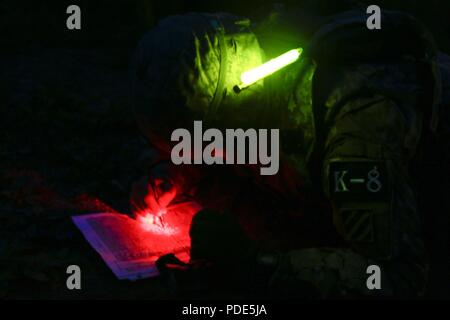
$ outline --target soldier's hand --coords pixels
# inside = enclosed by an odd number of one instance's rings
[[[162,175],[152,174],[151,175],[142,177],[142,178],[133,184],[130,199],[130,203],[132,215],[136,218],[141,215],[152,214],[156,216],[160,216],[164,214],[166,208],[175,197],[177,194],[177,190],[168,177]]]

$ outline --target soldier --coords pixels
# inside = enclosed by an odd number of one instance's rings
[[[132,210],[137,215],[146,207],[157,213],[180,194],[193,196],[209,208],[221,209],[225,206],[236,213],[242,229],[234,226],[231,218],[206,209],[194,217],[191,229],[192,259],[207,259],[244,275],[242,279],[258,275],[258,281],[267,280],[267,287],[278,294],[295,295],[314,294],[321,297],[384,296],[390,297],[422,295],[426,287],[428,262],[421,231],[418,191],[420,177],[417,170],[423,162],[428,141],[449,135],[444,118],[449,117],[441,101],[448,100],[442,79],[449,79],[450,65],[448,58],[437,53],[432,38],[421,24],[407,14],[383,11],[382,30],[367,30],[365,9],[318,17],[301,10],[277,9],[255,26],[247,19],[227,14],[190,14],[168,17],[144,37],[137,50],[133,65],[135,114],[141,130],[160,154],[160,158],[152,163],[147,175],[134,186],[131,199]],[[230,168],[187,166],[175,166],[170,163],[170,134],[175,128],[190,128],[194,120],[201,120],[208,126],[218,128],[281,128],[282,165],[278,175],[266,178],[249,174],[260,171],[245,166]],[[238,93],[233,90],[243,72],[290,49],[301,47],[305,50],[299,61]],[[378,265],[381,271],[381,290],[368,290],[366,269],[371,265]],[[230,196],[235,186],[244,186]],[[264,227],[257,222],[262,219],[267,223]]]

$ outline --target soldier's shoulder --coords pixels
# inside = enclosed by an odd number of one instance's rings
[[[373,61],[404,57],[406,55],[422,59],[428,56],[433,56],[436,52],[435,42],[430,32],[421,22],[411,15],[403,12],[383,10],[381,30],[370,30],[367,25],[367,15],[365,11],[359,10],[353,10],[333,16],[324,22],[311,39],[307,49],[308,53],[317,61],[324,63],[332,63],[346,61]]]
[[[328,109],[332,109],[336,105],[342,105],[348,97],[361,96],[361,92],[371,95],[382,94],[384,98],[399,102],[403,105],[416,105],[422,93],[418,88],[425,88],[429,79],[432,75],[432,67],[436,61],[437,51],[433,37],[426,27],[411,15],[394,11],[383,11],[383,24],[381,30],[369,30],[366,25],[367,15],[363,12],[352,11],[336,16],[321,27],[313,38],[308,49],[310,54],[317,64],[316,81],[322,89],[321,94],[326,96],[325,103]],[[427,74],[419,72],[417,66],[427,62],[429,66]]]

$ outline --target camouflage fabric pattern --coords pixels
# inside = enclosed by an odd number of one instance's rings
[[[386,29],[383,35],[366,36],[365,20],[350,12],[330,18],[313,36],[309,47],[305,47],[305,55],[301,61],[264,80],[250,96],[254,98],[251,106],[232,102],[225,108],[220,105],[215,125],[221,127],[245,125],[255,127],[281,128],[282,153],[305,181],[308,188],[327,197],[332,205],[334,227],[343,240],[343,245],[293,249],[281,253],[278,265],[269,282],[269,287],[288,296],[300,294],[305,290],[320,297],[385,296],[392,297],[421,295],[426,288],[428,263],[421,233],[421,223],[414,176],[411,167],[422,160],[418,156],[425,136],[432,129],[441,92],[440,71],[444,82],[444,94],[440,112],[442,118],[437,133],[446,132],[447,101],[445,83],[450,71],[433,50],[432,41],[418,23],[409,17],[394,13],[386,18]],[[155,39],[175,45],[179,36],[160,36],[156,30],[147,44],[145,38],[141,46],[141,58],[136,69],[149,66],[144,61],[150,61],[160,72],[152,75],[153,69],[144,69],[148,82],[138,81],[142,95],[138,95],[138,121],[150,121],[142,128],[144,132],[166,130],[159,125],[167,124],[167,118],[157,116],[169,113],[162,108],[175,108],[169,112],[175,123],[185,115],[186,98],[173,100],[183,92],[193,99],[189,112],[207,109],[214,97],[214,84],[219,79],[208,77],[201,86],[203,91],[197,100],[195,85],[189,92],[180,90],[178,79],[182,69],[174,59],[175,65],[160,66],[158,63],[170,49],[164,48],[155,49]],[[373,168],[383,175],[383,193],[378,196],[360,188],[355,197],[344,197],[332,191],[337,188],[333,183],[336,165],[349,171],[363,170],[367,176]],[[189,35],[186,43],[179,41],[179,51],[192,56],[197,72],[191,73],[191,86],[196,83],[195,76],[204,68],[217,75],[220,62],[217,55],[219,43],[212,34],[206,44],[207,52],[213,53],[210,63],[199,60],[202,35],[193,42]],[[366,268],[373,264],[379,265],[382,271],[382,290],[368,291]],[[146,50],[159,52],[160,58],[152,60]],[[149,93],[143,82],[156,87]],[[176,25],[182,22],[169,19],[166,23]],[[222,93],[227,102],[228,89]],[[173,94],[161,95],[162,90]],[[236,44],[231,35],[229,43]],[[168,88],[159,88],[163,82]],[[337,181],[348,185],[349,181]],[[157,97],[166,97],[164,102]]]
[[[416,159],[422,136],[426,134],[428,123],[423,119],[428,119],[434,96],[428,81],[432,74],[431,68],[424,67],[424,59],[400,56],[387,62],[375,57],[359,61],[356,54],[353,60],[341,63],[311,65],[308,69],[315,70],[308,95],[308,86],[300,85],[293,95],[290,109],[294,122],[303,125],[313,118],[316,130],[305,139],[314,150],[308,153],[309,171],[313,183],[321,181],[323,189],[332,202],[335,227],[348,244],[348,248],[313,248],[289,252],[281,258],[280,264],[271,281],[271,285],[292,293],[297,292],[302,283],[312,284],[320,297],[383,296],[415,296],[423,293],[427,282],[427,260],[421,232],[421,224],[416,196],[416,189],[409,168]],[[340,199],[330,188],[330,164],[335,161],[347,165],[351,171],[354,162],[371,163],[375,161],[385,164],[390,185],[388,194],[378,199],[362,196],[351,199]],[[379,265],[382,271],[382,290],[369,291],[366,285],[366,268],[372,264]],[[346,228],[346,218],[344,214],[350,208],[371,213],[370,219],[362,214],[358,220],[353,213],[354,229]],[[364,230],[365,239],[357,238],[348,231]]]

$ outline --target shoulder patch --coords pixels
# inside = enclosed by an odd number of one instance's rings
[[[329,189],[330,197],[336,200],[368,201],[379,200],[385,200],[389,194],[389,184],[386,166],[385,162],[379,161],[363,160],[365,161],[334,161],[330,162],[328,175],[329,181]]]
[[[374,242],[374,212],[369,209],[342,209],[340,213],[341,215],[343,230],[347,240],[351,242]]]

